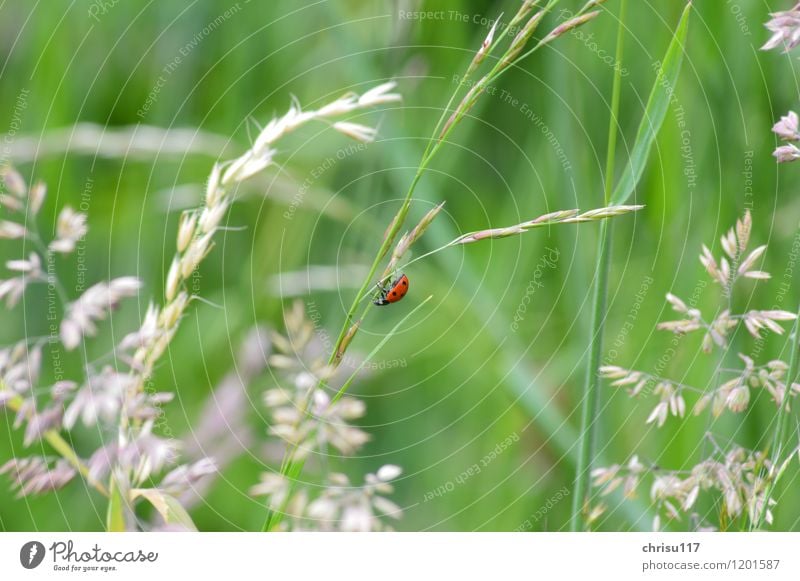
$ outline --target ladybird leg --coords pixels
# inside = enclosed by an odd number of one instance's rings
[[[389,279],[390,284],[386,285],[382,284],[384,279],[380,279],[375,285],[380,292],[385,296],[393,287],[394,283]]]
[[[381,287],[381,291],[377,297],[373,299],[373,304],[377,306],[382,306],[388,304],[389,302],[387,299],[388,289]]]
[[[376,282],[374,289],[375,288],[379,292],[378,296],[373,298],[373,304],[379,306],[385,305],[389,303],[386,299],[388,289],[384,286],[380,280]]]

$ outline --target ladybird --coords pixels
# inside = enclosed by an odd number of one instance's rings
[[[407,293],[409,286],[409,282],[407,276],[402,274],[387,287],[380,286],[380,295],[373,302],[376,306],[381,306],[396,302],[402,299]]]

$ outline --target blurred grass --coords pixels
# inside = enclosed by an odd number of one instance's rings
[[[166,411],[174,434],[186,434],[216,383],[230,368],[240,340],[256,320],[281,328],[282,299],[269,293],[267,277],[310,264],[365,263],[411,176],[425,141],[458,74],[488,30],[470,18],[512,12],[508,2],[470,2],[468,23],[449,18],[419,22],[398,18],[398,10],[468,10],[455,2],[245,2],[180,61],[142,121],[138,115],[164,68],[197,33],[235,4],[213,0],[185,4],[119,2],[96,22],[87,16],[89,1],[80,0],[61,10],[15,2],[0,9],[1,133],[7,131],[20,90],[29,90],[20,133],[35,136],[82,120],[117,127],[143,122],[164,127],[195,127],[233,137],[234,148],[248,142],[248,120],[263,122],[287,106],[292,95],[308,106],[349,88],[364,88],[377,79],[399,78],[404,108],[379,114],[382,140],[337,162],[312,185],[354,208],[352,218],[320,217],[318,208],[301,203],[290,221],[283,216],[287,202],[250,194],[233,209],[229,224],[248,228],[224,233],[201,272],[200,292],[224,310],[197,303],[157,374],[156,384],[179,395]],[[597,232],[594,225],[559,228],[442,253],[409,269],[413,289],[402,305],[435,295],[423,318],[387,345],[381,357],[405,361],[405,366],[371,374],[354,389],[369,405],[364,424],[374,437],[359,458],[332,461],[335,467],[355,476],[391,461],[406,469],[394,499],[407,510],[398,527],[407,530],[515,530],[574,478],[564,454],[574,436],[589,326],[590,284]],[[670,110],[636,199],[647,210],[616,222],[606,341],[607,353],[621,331],[646,277],[653,279],[613,363],[649,370],[672,339],[654,332],[655,323],[670,316],[662,298],[667,291],[688,297],[704,275],[696,258],[701,243],[712,244],[747,206],[754,212],[754,242],[770,244],[765,266],[776,278],[757,285],[752,305],[772,308],[798,225],[797,171],[778,171],[770,154],[775,141],[768,127],[798,100],[794,58],[759,52],[767,8],[759,3],[740,3],[747,36],[728,6],[696,1],[689,47],[677,94],[686,119],[697,176],[696,186],[688,187],[681,155],[682,134]],[[446,212],[415,251],[422,254],[461,231],[515,223],[556,209],[601,206],[611,70],[578,38],[568,35],[501,80],[496,96],[487,95],[421,184],[413,211],[418,217],[435,202],[447,200]],[[115,275],[138,273],[147,284],[141,306],[129,304],[113,317],[115,336],[135,326],[148,296],[158,296],[178,220],[162,193],[182,184],[202,184],[212,159],[157,156],[154,163],[59,155],[21,166],[22,173],[47,180],[51,190],[41,225],[51,232],[56,211],[65,202],[77,207],[91,179],[90,224],[86,259],[91,282]],[[686,468],[699,459],[708,422],[702,415],[655,430],[643,423],[651,407],[602,388],[601,452],[611,461],[624,461],[634,452],[663,467]],[[653,75],[652,61],[662,55],[681,10],[680,2],[634,2],[629,8],[628,57],[623,85],[619,168],[625,162]],[[6,530],[99,529],[106,505],[76,482],[57,495],[12,501],[5,480],[0,485],[0,527]],[[192,515],[201,530],[257,530],[264,513],[245,490],[257,480],[262,449],[259,444],[230,465]],[[282,177],[301,184],[322,161],[347,144],[321,126],[284,143]],[[759,400],[744,417],[721,417],[714,429],[752,447],[769,442],[770,406]],[[696,355],[700,337],[687,337],[664,373],[704,385],[715,361]],[[558,268],[546,270],[516,334],[508,329],[545,248],[559,249]],[[30,299],[25,320],[20,309],[5,313],[1,342],[47,331]],[[399,307],[371,315],[354,347],[365,354],[404,314]],[[426,494],[452,481],[513,433],[520,439],[463,484],[426,502]],[[312,296],[328,330],[338,329],[352,289]],[[503,90],[535,111],[557,138],[572,168],[566,171],[542,131],[498,95]],[[601,48],[613,54],[616,2],[608,0],[608,13],[582,30]],[[798,529],[800,497],[782,494],[775,528]],[[532,529],[559,530],[568,522],[569,502],[558,502]],[[614,530],[650,526],[630,513],[611,509],[601,527]],[[0,458],[7,459],[22,443],[6,414]],[[260,435],[267,429],[256,384],[248,417]],[[745,152],[752,152],[752,196],[745,196]],[[77,448],[91,449],[93,435],[76,431]],[[701,292],[701,305],[712,306],[716,290],[710,284]],[[769,340],[762,357],[778,355],[783,342]],[[797,485],[795,466],[778,493]],[[3,259],[20,251],[11,243],[0,246]],[[735,339],[745,353],[753,343],[741,334]],[[110,332],[107,325],[95,343],[99,351]],[[514,389],[530,384],[527,400]]]

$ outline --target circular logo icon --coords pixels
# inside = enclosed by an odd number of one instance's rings
[[[23,545],[20,551],[20,561],[23,567],[27,569],[33,569],[40,565],[45,556],[45,548],[43,544],[37,541],[30,541]]]

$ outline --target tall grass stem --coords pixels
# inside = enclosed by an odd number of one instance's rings
[[[793,327],[793,332],[789,342],[791,351],[786,379],[786,386],[776,419],[776,426],[770,451],[773,461],[773,466],[779,466],[782,461],[781,457],[784,445],[784,432],[789,416],[789,399],[791,395],[792,386],[797,376],[798,368],[798,349],[800,349],[800,340],[798,336],[800,332],[800,306]],[[769,510],[769,504],[776,484],[777,476],[767,484],[764,495],[763,508],[757,516],[755,530],[762,528]]]
[[[609,221],[603,221],[599,235],[600,243],[598,250],[593,308],[590,355],[587,365],[583,398],[579,452],[575,479],[571,523],[571,531],[578,531],[584,528],[585,505],[587,494],[594,450],[594,439],[597,431],[596,424],[599,419],[599,382],[598,371],[602,354],[604,326],[605,322],[611,249],[612,228]],[[624,50],[625,19],[627,0],[621,0],[616,45],[616,66],[613,80],[604,187],[604,200],[607,205],[611,198],[614,179],[616,140],[618,129],[618,117],[621,86],[621,74]]]

